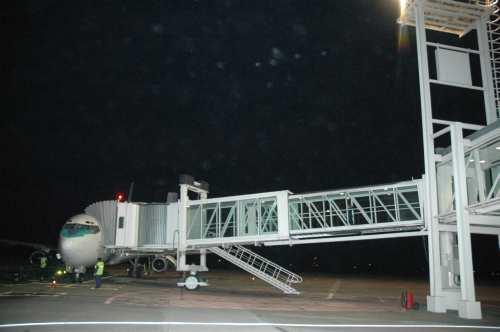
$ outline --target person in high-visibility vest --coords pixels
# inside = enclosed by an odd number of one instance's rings
[[[40,259],[40,279],[43,280],[44,280],[47,274],[47,269],[48,261],[46,256],[42,256]]]
[[[95,289],[100,288],[102,282],[102,278],[104,271],[104,263],[101,258],[98,258],[95,267],[95,274],[94,272],[95,278]]]

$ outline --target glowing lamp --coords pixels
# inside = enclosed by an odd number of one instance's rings
[[[123,202],[125,198],[125,195],[123,193],[119,192],[120,193],[117,193],[115,197],[118,202]]]

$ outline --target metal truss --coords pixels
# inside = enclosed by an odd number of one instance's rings
[[[419,226],[423,229],[424,223],[421,212],[421,205],[419,191],[420,181],[413,181],[408,183],[396,184],[374,187],[325,192],[291,196],[289,200],[290,235],[297,235],[316,234],[320,236],[330,236],[336,233],[348,232],[352,233],[357,231],[365,233],[373,232],[382,229],[393,228],[401,231],[408,227],[414,228]]]
[[[378,186],[289,196],[287,192],[278,192],[190,201],[187,210],[187,240],[191,246],[207,246],[212,245],[277,241],[291,238],[324,237],[370,234],[388,232],[406,232],[425,228],[422,212],[422,203],[420,199],[421,180]]]
[[[497,0],[428,0],[422,2],[425,10],[425,28],[432,30],[454,34],[461,37],[474,28],[474,24],[483,17],[491,13]],[[412,26],[416,26],[416,14],[415,3],[420,0],[402,0],[401,16],[398,21],[402,24]]]
[[[209,202],[200,204],[192,203],[188,209],[188,228],[187,237],[189,240],[196,239],[206,239],[229,238],[247,236],[257,236],[277,233],[278,229],[278,216],[277,201],[276,197],[270,196],[268,197],[258,197],[219,201],[213,199]]]
[[[497,118],[500,116],[499,109],[500,111],[500,20],[499,9],[497,0],[491,0],[491,5],[493,9],[492,14],[489,21],[487,25],[488,38],[489,50],[489,55],[491,67],[491,75],[490,79],[492,82],[493,86],[495,114]]]
[[[498,162],[500,155],[500,142],[498,129],[494,129],[480,135],[480,132],[469,138],[465,139],[467,143],[464,149],[463,159],[465,165],[464,169],[466,176],[466,191],[467,209],[473,219],[470,223],[481,225],[482,223],[474,216],[485,215],[500,215],[500,176]],[[446,153],[441,159],[437,166],[439,180],[438,187],[440,193],[439,202],[440,208],[439,219],[441,223],[456,223],[456,192],[453,188],[453,180],[456,176],[453,173],[453,161],[451,157],[451,153]],[[446,127],[435,135],[436,138],[449,132],[449,127]],[[469,125],[465,125],[468,130],[478,130],[481,128],[475,128],[469,129]],[[445,124],[441,120],[439,124]],[[500,226],[499,222],[496,227]]]

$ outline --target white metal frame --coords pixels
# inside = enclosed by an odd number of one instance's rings
[[[290,235],[295,236],[318,233],[329,233],[333,236],[337,233],[359,230],[379,230],[392,228],[400,230],[406,227],[424,226],[422,215],[422,208],[420,199],[421,193],[421,181],[412,181],[378,186],[295,195],[289,197]]]
[[[186,210],[194,213],[186,215],[186,223],[190,229],[186,229],[186,246],[192,248],[218,246],[230,244],[249,244],[266,241],[288,239],[289,235],[288,208],[288,190],[272,192],[196,200],[189,201],[186,205]],[[247,234],[240,229],[242,225],[248,223],[249,212],[246,206],[253,206],[252,214],[256,219],[256,232],[252,234]],[[225,232],[230,226],[233,230],[232,235]],[[216,231],[210,236],[208,227],[212,228]],[[221,209],[230,210],[224,214]]]
[[[187,210],[189,203],[189,192],[197,193],[201,199],[206,199],[208,195],[208,191],[197,186],[195,182],[192,185],[188,184],[180,184],[179,214],[179,222],[178,227],[179,233],[177,251],[177,271],[187,271],[191,272],[206,271],[208,270],[206,263],[206,249],[200,249],[200,265],[186,265],[186,257],[189,251],[187,243]]]
[[[472,263],[470,234],[471,230],[468,206],[464,155],[465,151],[463,133],[464,124],[443,122],[433,119],[431,101],[431,83],[436,83],[479,90],[483,92],[485,103],[485,110],[488,124],[498,119],[494,106],[494,98],[493,83],[491,79],[490,45],[488,43],[487,26],[488,18],[492,11],[492,2],[471,1],[467,2],[450,0],[409,0],[404,2],[400,23],[415,26],[416,31],[420,89],[425,168],[425,217],[428,227],[429,249],[430,295],[427,300],[429,310],[435,312],[444,312],[449,309],[458,310],[461,318],[481,318],[480,304],[475,300],[474,283],[472,276]],[[435,155],[434,139],[448,132],[452,135],[451,158],[453,162],[455,215],[458,238],[459,266],[461,279],[459,293],[449,278],[445,278],[446,274],[454,272],[453,260],[449,261],[443,258],[452,255],[454,243],[453,231],[445,231],[439,224],[438,194],[436,164],[441,158]],[[482,75],[482,87],[467,86],[434,80],[429,77],[428,46],[445,48],[456,51],[479,55]],[[462,36],[475,28],[477,32],[479,50],[471,50],[427,42],[426,29],[448,32]],[[448,126],[434,134],[435,123]],[[480,129],[474,126],[474,130]]]

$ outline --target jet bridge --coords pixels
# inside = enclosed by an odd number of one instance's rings
[[[421,181],[416,180],[407,182],[367,187],[293,195],[289,196],[290,236],[291,244],[298,243],[312,243],[320,238],[324,242],[331,238],[335,238],[334,242],[345,236],[358,237],[362,241],[366,236],[375,234],[392,237],[406,237],[411,232],[423,230],[425,224],[422,216],[421,187]],[[306,242],[299,240],[309,238]]]
[[[291,285],[302,282],[302,278],[242,246],[247,245],[290,245],[306,243],[316,243],[416,236],[426,235],[425,224],[422,214],[423,209],[421,180],[417,180],[383,185],[294,195],[288,191],[281,191],[206,199],[208,193],[194,186],[195,181],[191,180],[181,184],[181,197],[179,209],[179,219],[180,240],[178,249],[180,258],[189,251],[206,250],[212,252],[288,294],[299,294]],[[205,267],[179,263],[178,270],[195,272]],[[193,276],[189,276],[190,280],[179,284],[196,288],[197,279]],[[188,194],[191,189],[204,197],[200,199],[190,200]]]
[[[358,237],[361,241],[366,236],[377,234],[381,237],[404,237],[418,231],[418,235],[424,235],[421,231],[425,226],[421,211],[423,205],[420,199],[421,180],[376,186],[292,195],[290,191],[283,191],[197,200],[189,200],[187,204],[187,235],[186,246],[190,249],[239,244],[289,244],[302,243],[300,239],[308,239],[307,243],[324,242],[328,239],[334,241],[347,236]]]
[[[459,310],[460,316],[469,318],[478,317],[477,310],[469,302],[464,309],[457,298],[461,295],[471,299],[475,297],[473,280],[469,278],[472,272],[472,255],[463,244],[470,243],[470,233],[500,235],[500,121],[484,126],[433,119],[433,140],[449,135],[450,147],[435,150],[434,159],[436,191],[437,195],[433,199],[424,179],[375,186],[300,194],[282,191],[214,198],[207,198],[208,191],[204,192],[195,187],[201,198],[192,200],[187,195],[193,185],[188,183],[181,184],[181,197],[179,208],[180,252],[208,250],[251,273],[288,294],[298,294],[292,285],[301,281],[294,273],[276,265],[241,245],[260,245],[273,246],[420,236],[430,236],[431,226],[436,230],[442,246],[429,245],[429,254],[432,259],[439,254],[439,260],[430,263],[432,282],[439,282],[447,299],[446,307]],[[439,207],[436,217],[427,215],[434,203]],[[431,310],[437,310],[435,301],[430,297]],[[180,270],[193,271],[190,266],[181,266]]]
[[[179,202],[163,203],[149,203],[105,201],[95,203],[86,208],[85,212],[99,220],[103,233],[103,243],[107,251],[107,258],[114,255],[117,262],[137,255],[168,255],[177,252],[177,270],[195,273],[206,270],[206,254],[208,250],[288,294],[299,294],[292,286],[303,281],[299,276],[255,253],[242,245],[287,245],[415,236],[426,235],[425,222],[422,216],[422,180],[417,180],[374,186],[300,194],[294,194],[286,190],[253,194],[213,198],[208,198],[208,186],[202,187],[192,177],[183,175],[181,179],[181,194]],[[186,264],[186,255],[201,254],[200,265]],[[180,283],[188,288],[206,284],[190,275],[190,282]],[[189,192],[197,193],[198,199],[189,199]]]
[[[487,127],[436,121],[437,124],[445,127],[434,137],[437,138],[447,135],[455,135],[456,139],[452,139],[452,144],[463,152],[456,156],[452,153],[452,147],[445,149],[438,150],[441,155],[440,160],[437,164],[439,222],[442,228],[456,228],[457,216],[457,198],[462,193],[454,189],[454,178],[465,178],[465,197],[459,197],[468,210],[472,233],[500,235],[500,120]],[[463,138],[465,130],[474,132]],[[466,144],[459,144],[460,138]],[[459,167],[461,162],[463,158],[463,167]]]
[[[132,202],[102,201],[91,204],[85,209],[85,213],[92,216],[98,220],[103,230],[103,243],[106,248],[115,250],[141,252],[147,253],[161,251],[171,251],[176,249],[175,238],[178,225],[178,203],[150,203]]]
[[[144,203],[105,201],[92,204],[84,211],[100,220],[104,233],[104,243],[109,250],[127,255],[136,253],[156,255],[177,252],[178,270],[194,273],[207,270],[205,256],[208,251],[217,255],[259,278],[287,294],[300,294],[294,286],[302,281],[301,277],[250,250],[248,246],[276,246],[419,236],[428,236],[431,219],[424,217],[429,205],[423,179],[374,186],[296,194],[287,190],[244,195],[208,198],[208,189],[190,177],[182,176],[180,187],[181,196],[179,202],[163,203]],[[464,235],[463,224],[456,222],[461,210],[456,206],[465,205],[471,229],[464,233],[500,234],[500,165],[500,120],[486,127],[434,119],[434,124],[442,128],[434,133],[434,140],[450,134],[452,144],[447,148],[436,150],[437,203],[439,211],[437,227],[443,242],[451,245],[440,248],[442,256],[439,266],[443,283],[447,282],[450,292],[468,284],[457,284],[459,276],[465,275],[464,263],[457,258],[457,239],[444,239],[455,234]],[[195,288],[206,284],[191,274],[180,285]],[[188,265],[185,260],[187,254],[200,254],[200,265]],[[460,196],[463,191],[455,179],[463,179],[466,195]],[[190,199],[190,191],[198,195],[197,199]],[[473,133],[464,137],[464,132]]]

